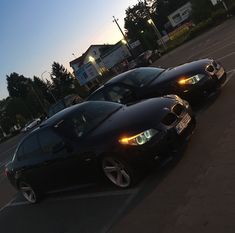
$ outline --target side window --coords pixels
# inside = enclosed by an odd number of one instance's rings
[[[96,93],[88,98],[89,101],[105,101],[104,90],[103,88],[102,90]]]
[[[20,159],[24,154],[24,145],[23,144],[21,145],[20,146],[17,151],[16,153],[17,157],[17,159]]]
[[[18,152],[17,153],[17,157],[19,160],[23,160],[30,159],[33,157],[39,156],[38,155],[40,151],[40,147],[37,139],[37,135],[36,134],[32,134],[34,135],[28,137],[19,148]]]
[[[50,153],[52,152],[54,147],[62,143],[63,142],[62,138],[58,135],[52,130],[51,129],[47,129],[42,131],[38,134],[39,141],[42,151],[46,153]]]
[[[128,99],[129,100],[131,96],[132,98],[133,93],[131,89],[126,86],[117,85],[117,86],[110,87],[107,91],[107,94],[109,98],[111,101],[119,103],[124,103],[129,101],[125,101]]]

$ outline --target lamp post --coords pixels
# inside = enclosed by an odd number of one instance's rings
[[[47,88],[48,91],[52,97],[55,103],[57,102],[56,98],[55,97],[49,88]],[[41,79],[46,83],[43,77],[43,76],[45,73],[49,73],[51,76],[51,73],[47,71],[44,71],[41,75]],[[47,81],[47,80],[46,79],[46,81]]]
[[[148,8],[147,9],[146,3],[141,1],[142,0],[139,0],[139,3],[142,3],[143,5],[148,18],[147,22],[152,26],[157,36],[157,37],[160,41],[165,51],[167,50],[167,46],[163,40],[161,35],[157,27],[152,18]]]

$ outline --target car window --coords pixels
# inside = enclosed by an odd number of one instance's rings
[[[131,95],[132,95],[133,91],[128,87],[123,85],[124,86],[120,85],[116,85],[116,86],[109,87],[107,90],[107,95],[110,101],[116,102],[119,103],[123,103],[123,100],[125,103],[125,99]]]
[[[105,89],[103,88],[99,91],[98,91],[89,97],[88,98],[89,101],[105,101],[105,96],[104,95]]]
[[[50,153],[52,152],[54,147],[57,145],[61,144],[62,141],[63,143],[63,139],[52,130],[50,129],[45,129],[47,130],[40,131],[38,135],[39,142],[41,147],[42,151],[46,153]]]
[[[59,133],[59,134],[63,135],[68,138],[72,139],[76,139],[80,138],[95,128],[100,124],[106,119],[121,108],[123,106],[122,105],[115,103],[105,101],[100,101],[98,105],[96,101],[92,101],[94,102],[88,102],[81,107],[67,118],[65,121],[60,124],[59,125],[56,129]]]
[[[38,135],[34,134],[28,137],[28,138],[24,140],[23,144],[19,147],[19,151],[17,153],[17,158],[20,160],[30,159],[31,158],[37,156],[40,151],[40,147],[38,141],[37,136]]]
[[[121,82],[129,85],[137,87],[141,87],[145,86],[156,78],[164,72],[165,70],[160,68],[144,67],[145,68],[140,68],[126,73],[126,77],[123,78]]]

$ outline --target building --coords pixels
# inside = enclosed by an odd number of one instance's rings
[[[114,69],[118,65],[131,56],[126,44],[122,42],[124,41],[120,41],[113,45],[91,45],[83,55],[74,60],[70,62],[70,65],[73,69],[74,73],[81,86],[85,85],[89,89],[96,85],[98,81],[97,79],[101,74],[107,70]]]
[[[192,10],[192,6],[191,2],[189,2],[187,3],[169,15],[168,18],[173,28],[174,28],[180,25],[184,22],[188,20],[189,19],[190,19],[191,12]]]

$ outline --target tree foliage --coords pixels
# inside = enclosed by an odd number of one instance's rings
[[[169,15],[176,10],[189,1],[190,0],[147,0],[144,2],[139,2],[135,5],[131,7],[129,7],[126,11],[126,16],[124,20],[125,22],[125,27],[128,38],[132,40],[140,39],[140,32],[143,31],[152,34],[152,39],[153,37],[155,41],[157,36],[153,35],[154,31],[150,29],[152,28],[148,25],[147,20],[151,17],[157,27],[161,32],[165,29],[165,25],[168,21],[168,15]]]
[[[74,88],[73,80],[70,73],[67,70],[64,66],[56,62],[55,61],[52,65],[51,80],[52,78],[52,89],[54,93],[58,99],[62,98],[69,94],[73,93],[73,86]]]
[[[19,75],[19,74],[14,72],[9,75],[7,75],[7,87],[9,94],[10,97],[23,97],[27,96],[28,86],[29,79],[23,76],[24,75]]]

